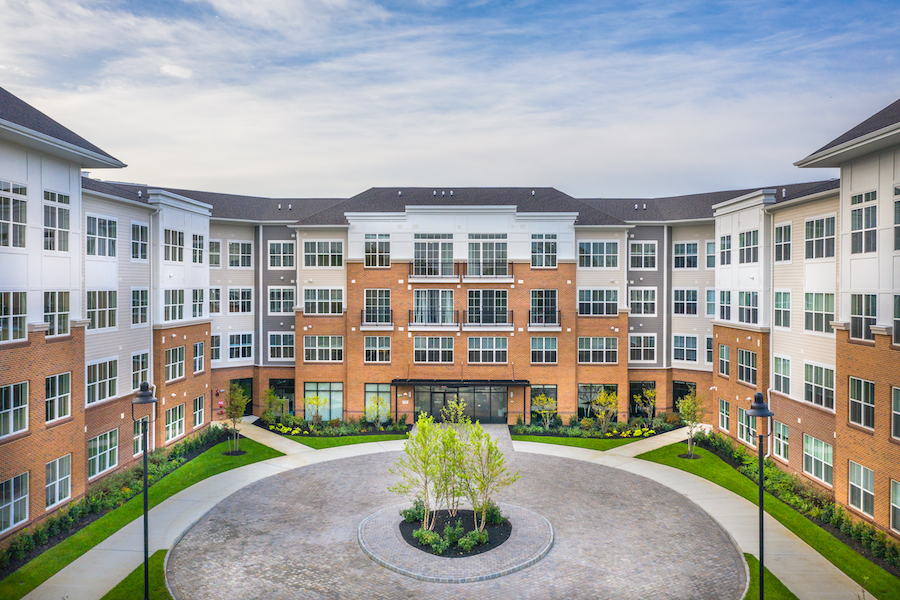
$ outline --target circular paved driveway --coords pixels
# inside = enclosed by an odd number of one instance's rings
[[[263,479],[226,498],[184,535],[169,555],[167,577],[178,599],[421,599],[519,598],[541,600],[569,598],[739,599],[747,580],[741,555],[722,528],[697,506],[662,485],[629,473],[580,461],[515,452],[507,453],[509,467],[520,470],[522,479],[499,495],[498,500],[528,508],[548,518],[556,533],[555,545],[543,560],[521,571],[486,582],[459,584],[428,583],[405,577],[377,565],[364,554],[357,543],[358,523],[375,511],[398,502],[398,497],[385,489],[397,479],[387,470],[400,454],[392,451],[321,463]]]

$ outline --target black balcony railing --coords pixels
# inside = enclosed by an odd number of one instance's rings
[[[452,261],[440,260],[417,260],[409,263],[409,277],[450,278],[459,277],[460,265]]]
[[[388,325],[393,325],[393,311],[390,309],[363,309],[361,312],[361,325],[365,326]]]
[[[508,325],[513,323],[513,311],[504,311],[488,310],[486,311],[464,311],[463,322],[467,325],[479,325],[483,326],[496,325]]]
[[[559,326],[561,322],[560,319],[560,311],[537,311],[531,310],[529,313],[529,325],[534,326]]]
[[[513,276],[513,262],[483,262],[477,263],[473,262],[465,263],[465,277],[492,278],[504,278]]]
[[[409,324],[414,325],[454,325],[458,323],[459,311],[455,310],[429,309],[415,309],[409,311]]]

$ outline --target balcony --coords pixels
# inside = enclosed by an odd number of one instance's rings
[[[459,282],[460,272],[460,264],[452,261],[442,260],[417,260],[409,263],[408,278],[410,282],[432,282],[436,281],[447,282]]]
[[[415,309],[409,311],[409,330],[414,331],[442,330],[455,329],[459,329],[459,311],[450,309],[435,309],[425,308],[423,309]]]
[[[540,311],[530,310],[528,324],[529,330],[533,329],[544,330],[561,330],[561,311],[538,310]]]
[[[389,309],[373,308],[361,310],[360,329],[372,331],[379,330],[393,330],[394,326],[393,321],[393,311]]]
[[[468,330],[489,329],[512,329],[513,325],[513,311],[482,310],[484,311],[464,311],[463,316],[463,327]]]
[[[495,261],[493,262],[471,262],[463,264],[463,275],[464,281],[475,282],[514,282],[513,266],[513,262],[505,262]]]

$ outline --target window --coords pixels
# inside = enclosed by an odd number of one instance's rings
[[[28,520],[29,508],[29,495],[28,472],[22,474],[4,481],[0,485],[0,532],[6,531]]]
[[[132,289],[132,325],[143,325],[148,324],[149,298],[149,291],[146,289]]]
[[[239,359],[252,358],[252,333],[246,333],[244,334],[229,334],[229,357],[232,359]]]
[[[193,414],[192,427],[196,428],[204,423],[204,404],[205,396],[201,395],[193,399]]]
[[[656,270],[656,252],[657,246],[656,242],[630,242],[629,246],[630,260],[630,269],[645,269]]]
[[[165,375],[166,381],[171,381],[180,378],[184,376],[185,350],[184,346],[165,350]]]
[[[507,309],[507,290],[468,290],[468,309],[466,313],[466,323],[473,324],[489,325],[496,324],[505,324],[509,323]]]
[[[531,263],[532,267],[540,267],[555,268],[557,265],[557,234],[532,234],[531,239]]]
[[[27,193],[26,186],[15,184],[5,181],[0,181],[0,246],[25,248],[25,230],[27,218],[27,204],[24,197]],[[15,194],[22,198],[14,198]]]
[[[304,360],[308,362],[341,362],[343,359],[343,336],[330,336],[326,335],[322,336],[309,335],[304,337]]]
[[[25,324],[27,312],[26,292],[0,292],[0,342],[5,342],[25,339],[26,335],[26,329]]]
[[[821,406],[830,410],[834,410],[834,371],[828,368],[806,363],[804,366],[804,397],[805,401]]]
[[[791,254],[791,225],[775,226],[774,234],[775,240],[775,262],[790,262],[792,257]]]
[[[168,442],[184,434],[184,412],[185,406],[183,403],[166,411],[165,416],[165,441]]]
[[[778,457],[786,461],[789,460],[789,426],[773,419],[773,454]]]
[[[721,343],[719,346],[719,374],[725,376],[729,376],[730,372],[730,347]]]
[[[50,376],[45,378],[45,421],[50,422],[70,415],[71,393],[71,372]]]
[[[28,429],[28,381],[0,387],[0,438]]]
[[[746,323],[758,323],[758,292],[739,292],[739,322]]]
[[[49,509],[69,499],[71,495],[71,454],[59,458],[46,464],[45,481],[45,507]]]
[[[714,360],[714,344],[712,336],[706,336],[706,353],[705,364],[712,364]]]
[[[90,321],[88,329],[115,328],[117,323],[117,291],[87,291],[87,316]]]
[[[893,320],[893,325],[892,329],[893,335],[893,344],[900,344],[900,295],[894,295],[893,298],[894,303]]]
[[[194,289],[192,292],[192,314],[193,318],[203,317],[204,305],[204,289]]]
[[[87,255],[92,256],[101,256],[116,257],[116,221],[111,219],[87,216],[86,219],[86,245]]]
[[[193,244],[192,247],[192,262],[195,264],[203,264],[204,239],[204,235],[193,234],[192,239]]]
[[[790,292],[774,292],[774,325],[779,327],[790,328],[791,296]]]
[[[269,267],[273,269],[290,268],[294,268],[294,261],[295,249],[294,242],[284,241],[269,241]]]
[[[900,200],[894,200],[894,250],[900,250]],[[900,195],[900,187],[895,186],[894,192],[894,196]]]
[[[758,238],[759,230],[746,231],[739,234],[739,261],[741,264],[754,263],[758,262]]]
[[[391,338],[388,336],[366,336],[364,339],[364,358],[365,362],[383,362],[390,363]]]
[[[453,309],[453,290],[414,290],[414,297],[413,311],[411,323],[420,325],[424,324],[433,325],[452,324],[456,322],[456,315]]]
[[[211,335],[210,340],[210,361],[216,361],[221,360],[221,335]]]
[[[276,360],[292,360],[295,356],[294,344],[295,340],[293,333],[269,333],[269,358]]]
[[[50,325],[46,336],[68,335],[69,331],[69,292],[57,291],[44,292],[44,321]]]
[[[720,307],[719,314],[720,320],[730,320],[731,316],[731,291],[720,291]]]
[[[776,356],[774,358],[774,389],[786,395],[790,395],[790,359]]]
[[[149,229],[147,225],[131,223],[131,256],[132,260],[139,260],[143,261],[148,260],[148,251]]]
[[[305,267],[343,267],[343,241],[304,241],[304,263]]]
[[[757,379],[757,354],[743,349],[738,349],[738,380],[752,385],[756,385]]]
[[[453,337],[414,337],[414,362],[436,362],[451,363],[454,361],[453,350]]]
[[[656,359],[655,353],[656,345],[656,339],[655,335],[631,335],[629,338],[629,360],[632,362],[654,362]]]
[[[697,353],[697,336],[674,335],[674,344],[673,360],[697,362],[698,358]]]
[[[832,465],[833,449],[831,445],[805,434],[804,435],[804,461],[803,468],[804,472],[819,480],[831,485],[833,478],[833,469]]]
[[[534,400],[542,395],[549,399],[549,406],[557,406],[557,385],[537,385],[533,384],[531,387],[531,393],[530,397],[532,406],[534,406]],[[532,422],[537,423],[540,418],[540,414],[532,410]]]
[[[468,337],[468,363],[507,363],[507,343],[508,341],[506,337]]]
[[[320,416],[323,422],[333,419],[343,419],[343,383],[326,383],[306,382],[304,385],[304,397],[310,397],[317,396],[326,400],[326,404],[322,407],[317,409],[305,403],[305,418],[310,421],[316,413]]]
[[[618,268],[618,242],[578,242],[578,255],[579,261],[578,266],[582,268]]]
[[[410,276],[427,277],[453,276],[455,272],[453,260],[453,251],[452,234],[415,234],[413,271]]]
[[[618,359],[617,353],[618,345],[618,338],[614,337],[578,337],[578,363],[617,363]]]
[[[875,383],[854,377],[849,377],[849,421],[867,428],[874,428],[874,407]]]
[[[718,424],[721,429],[728,431],[730,426],[730,402],[726,401],[722,399],[719,399],[719,414]]]
[[[656,288],[632,288],[629,290],[631,315],[656,316]]]
[[[221,267],[221,241],[217,240],[209,240],[209,266],[212,268],[217,268]]]
[[[876,323],[876,294],[851,294],[851,321],[850,338],[860,339],[874,340],[874,334],[870,328]]]
[[[469,234],[467,272],[467,276],[474,277],[504,277],[509,276],[506,234]]]
[[[228,248],[229,268],[252,268],[252,243],[248,242],[228,242]]]
[[[221,288],[209,288],[209,313],[212,315],[216,315],[221,313]]]
[[[731,265],[731,234],[726,236],[720,236],[720,265]]]
[[[716,312],[716,293],[714,289],[706,289],[706,306],[705,313],[706,317],[711,318],[715,318]]]
[[[304,289],[304,313],[308,315],[319,314],[343,314],[343,291],[340,289]]]
[[[292,314],[295,301],[295,289],[292,287],[269,287],[269,314]]]
[[[252,288],[229,288],[229,313],[239,313],[248,314],[252,312]]]
[[[822,218],[806,221],[805,226],[805,255],[806,259],[827,258],[835,256],[835,217]]]
[[[184,320],[184,290],[164,290],[164,321],[180,320]]]
[[[581,418],[592,417],[594,414],[592,401],[604,393],[612,394],[617,396],[618,388],[618,384],[585,384],[579,383],[577,387],[579,415]],[[612,417],[615,421],[616,416]]]
[[[390,234],[365,234],[364,240],[365,267],[390,267]]]
[[[698,311],[698,290],[692,289],[673,289],[674,313],[682,315],[697,315]]]
[[[890,519],[890,527],[896,531],[900,531],[900,482],[891,480],[891,496]]]
[[[557,290],[531,290],[531,309],[529,319],[529,324],[556,325],[560,324],[559,314],[557,310]]]
[[[45,203],[43,207],[44,211],[44,250],[68,252],[68,237],[70,225],[69,196],[53,192],[45,191],[44,196]],[[115,238],[115,222],[113,222],[113,233],[111,237]],[[109,256],[115,256],[115,243],[113,239],[113,253]]]
[[[830,293],[805,293],[805,298],[804,329],[807,331],[813,331],[827,333],[834,333],[830,323],[834,320],[834,294]]]
[[[695,242],[691,243],[674,243],[674,268],[687,268],[689,269],[698,267],[698,243]]]
[[[892,388],[892,409],[891,420],[892,436],[896,438],[900,438],[900,388]]]
[[[364,402],[365,415],[376,416],[382,423],[390,418],[391,384],[376,384],[366,383],[364,390]],[[379,399],[387,403],[382,406],[378,406],[375,404]]]
[[[117,392],[117,360],[109,360],[87,365],[87,387],[86,404],[90,404],[110,398],[115,397]]]
[[[164,261],[184,262],[184,233],[180,231],[166,229],[164,232]]]
[[[145,352],[132,355],[132,389],[135,390],[139,389],[141,383],[145,381],[149,381],[149,353]]]
[[[754,447],[756,446],[756,436],[757,432],[756,427],[756,417],[749,416],[746,410],[740,407],[737,408],[738,417],[738,439]]]
[[[714,269],[716,260],[716,245],[715,241],[706,241],[706,269]]]
[[[858,464],[853,461],[849,461],[849,505],[854,508],[870,516],[874,516],[874,472],[870,469]]]
[[[364,296],[365,309],[363,322],[369,324],[392,324],[391,305],[391,294],[390,289],[365,289]]]
[[[88,476],[93,477],[116,467],[118,462],[118,429],[114,429],[91,439],[88,442]]]
[[[149,436],[149,417],[142,417],[133,423],[133,455],[136,456],[143,452],[143,442],[142,427],[145,422],[148,428],[148,438]]]
[[[862,207],[851,210],[851,254],[875,252],[877,248],[876,232],[877,224],[877,205]],[[874,192],[871,192],[873,198],[866,198],[865,201],[874,200]],[[860,197],[855,195],[853,198]]]
[[[583,289],[578,291],[578,314],[584,316],[598,315],[609,316],[616,316],[618,313],[618,291],[614,289]]]
[[[557,343],[558,341],[556,337],[531,337],[531,363],[557,363]]]
[[[198,373],[203,371],[205,367],[205,342],[197,342],[193,344],[193,372]]]

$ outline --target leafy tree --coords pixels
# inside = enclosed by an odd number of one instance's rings
[[[648,426],[651,425],[656,404],[657,390],[654,388],[644,390],[642,394],[633,396],[633,400],[637,405],[642,407],[647,412]]]
[[[264,408],[262,419],[268,423],[273,423],[276,419],[276,415],[282,413],[283,411],[285,400],[277,395],[272,388],[268,388],[263,392],[262,401]]]
[[[591,407],[597,418],[601,431],[605,434],[608,430],[613,419],[616,415],[618,410],[618,397],[615,392],[607,391],[603,391],[591,400]]]
[[[456,395],[452,395],[441,410],[441,417],[443,422],[457,424],[467,422],[468,420],[464,413],[466,405],[465,401]]]
[[[557,409],[557,401],[555,398],[551,398],[542,393],[539,395],[532,398],[532,410],[540,415],[542,419],[545,428],[549,428],[551,420],[556,413]]]
[[[404,495],[412,495],[424,504],[424,515],[421,526],[428,531],[434,527],[432,498],[435,497],[435,486],[440,475],[441,459],[437,450],[440,446],[440,428],[435,425],[432,418],[422,413],[419,418],[414,432],[410,434],[404,446],[404,451],[390,471],[401,478],[400,482],[390,487],[389,491]]]
[[[322,419],[321,410],[329,404],[329,399],[327,398],[316,395],[304,397],[305,406],[307,410],[311,408],[313,409],[312,425],[313,429],[318,429],[321,425]]]
[[[701,402],[698,400],[695,388],[691,388],[690,392],[678,401],[677,407],[688,430],[688,442],[690,455],[693,459],[694,433],[704,417],[704,408]]]
[[[373,424],[376,428],[380,428],[381,424],[387,421],[390,415],[390,406],[389,401],[378,395],[371,395],[365,409],[365,417],[367,421]]]
[[[231,440],[229,446],[229,450],[233,452],[239,451],[239,434],[237,429],[237,425],[241,420],[244,414],[246,407],[250,399],[244,391],[242,387],[236,383],[232,383],[225,397],[224,408],[225,415],[231,422]]]
[[[484,529],[487,510],[492,501],[492,495],[521,478],[519,472],[511,473],[507,468],[505,458],[497,443],[477,422],[476,424],[466,424],[467,444],[465,478],[465,492],[475,511],[476,530],[480,531]]]
[[[449,512],[452,517],[457,515],[460,499],[464,496],[467,440],[465,427],[459,429],[452,426],[446,426],[442,428],[438,441],[439,445],[438,452],[439,472],[435,485],[435,494],[438,505],[442,504]]]

